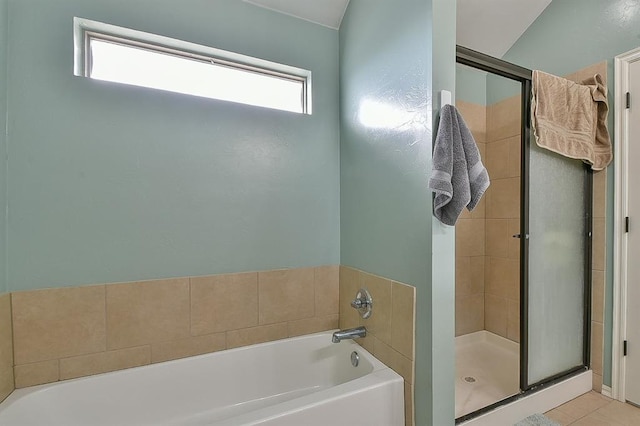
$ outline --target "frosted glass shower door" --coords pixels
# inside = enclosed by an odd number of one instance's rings
[[[528,277],[526,292],[528,301],[527,316],[527,382],[529,386],[584,365],[585,361],[585,281],[588,276],[585,272],[589,258],[586,254],[590,246],[588,234],[591,226],[589,205],[591,198],[587,191],[590,187],[590,177],[581,161],[569,159],[538,147],[532,134],[529,153]]]

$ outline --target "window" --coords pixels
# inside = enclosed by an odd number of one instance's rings
[[[83,19],[74,18],[75,51],[75,74],[84,77],[163,90],[197,96],[307,114],[311,114],[311,75],[310,71],[165,37]]]

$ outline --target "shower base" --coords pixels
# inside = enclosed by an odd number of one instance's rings
[[[456,367],[455,390],[455,418],[460,417],[519,393],[519,344],[494,334],[487,331],[480,331],[455,338]]]
[[[456,338],[455,348],[456,356],[456,394],[455,417],[458,418],[519,393],[519,344],[486,331],[481,331]],[[585,393],[592,389],[592,371],[588,370],[537,391],[524,395],[513,401],[457,425],[460,426],[484,426],[511,425],[535,413],[544,413]]]

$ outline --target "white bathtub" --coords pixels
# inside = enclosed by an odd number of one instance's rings
[[[403,379],[351,340],[332,345],[330,332],[306,336],[241,348],[105,374],[17,390],[0,405],[0,425],[23,426],[29,425],[66,426],[215,425],[219,426],[260,425],[296,426],[359,425],[404,426]],[[359,367],[353,367],[349,358],[354,350],[360,355]]]

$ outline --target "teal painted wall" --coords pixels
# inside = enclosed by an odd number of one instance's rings
[[[480,105],[487,105],[487,73],[482,71],[477,70],[462,64],[456,64],[456,83],[455,87],[456,95],[456,100],[460,100]]]
[[[56,0],[9,0],[9,72],[8,81],[9,133],[9,287],[11,291],[37,288],[339,263],[339,189],[338,32],[235,0]],[[311,70],[313,74],[313,116],[307,116],[73,77],[72,17],[82,17],[211,46]]]
[[[426,23],[432,11],[426,1],[418,0],[402,0],[402,6],[383,0],[351,0],[340,31],[341,133],[341,258],[342,264],[414,285],[427,282],[430,271],[426,259],[430,257],[430,214],[431,196],[427,188],[431,148],[431,125],[429,114],[431,107],[431,29]],[[379,31],[386,22],[402,22],[402,26],[391,32]]]
[[[613,136],[612,120],[614,111],[613,98],[613,60],[615,56],[640,46],[640,3],[632,0],[556,0],[551,3],[541,15],[506,54],[503,59],[533,69],[538,69],[558,75],[565,75],[603,60],[608,60],[608,78],[610,112],[609,130]],[[604,384],[611,385],[611,364],[613,291],[613,165],[608,169],[607,208],[607,262],[605,320]]]
[[[454,235],[452,227],[432,237],[432,197],[427,185],[431,162],[434,97],[439,86],[455,90],[455,3],[446,0],[389,2],[385,0],[351,0],[340,31],[341,137],[341,264],[417,286],[416,359],[416,425],[453,424],[453,307]],[[390,31],[380,31],[391,22],[402,23]],[[443,261],[435,273],[431,266],[437,261]],[[436,284],[434,277],[443,278]]]
[[[0,294],[7,291],[7,264],[6,260],[7,252],[7,218],[6,214],[7,208],[7,171],[6,116],[7,110],[6,87],[7,41],[8,23],[7,0],[0,0]]]
[[[512,96],[519,95],[521,88],[519,83],[509,79],[472,68],[461,64],[456,64],[456,99],[480,105],[491,105]]]

